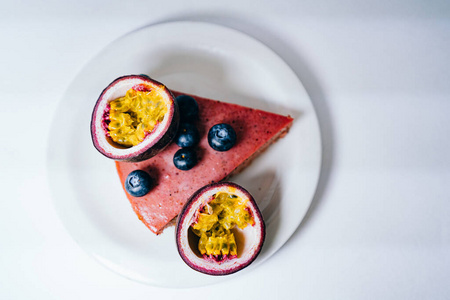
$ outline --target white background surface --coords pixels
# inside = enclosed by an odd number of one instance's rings
[[[0,180],[2,189],[0,207],[0,299],[140,299],[144,297],[154,299],[193,299],[214,294],[217,299],[241,298],[256,299],[302,298],[309,299],[446,299],[450,293],[450,139],[450,3],[443,1],[376,1],[360,3],[356,1],[283,1],[178,1],[13,1],[0,3],[0,69],[1,115]],[[317,109],[324,142],[324,165],[317,195],[306,219],[284,247],[253,272],[218,285],[186,290],[174,290],[151,287],[127,280],[104,268],[81,250],[64,229],[54,210],[46,180],[46,155],[50,124],[60,98],[71,81],[84,64],[112,40],[140,27],[168,20],[202,20],[230,26],[256,37],[273,49],[292,67],[303,83]]]

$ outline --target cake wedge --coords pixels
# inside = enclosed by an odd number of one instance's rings
[[[197,96],[189,95],[197,101],[199,109],[199,117],[195,123],[200,134],[200,141],[196,148],[198,164],[188,171],[183,171],[176,168],[173,163],[174,153],[181,148],[174,143],[169,144],[165,149],[156,156],[142,162],[128,162],[116,161],[116,168],[123,187],[129,173],[135,170],[143,170],[149,173],[154,181],[154,186],[150,192],[142,197],[134,197],[125,192],[127,197],[139,219],[155,234],[160,234],[164,229],[179,213],[192,194],[205,185],[221,181],[239,172],[249,164],[252,160],[269,146],[287,133],[293,122],[291,117]],[[209,146],[207,138],[208,130],[213,126],[220,123],[230,124],[236,132],[237,138],[236,144],[230,150],[223,152],[214,150]],[[184,94],[172,90],[175,97]]]

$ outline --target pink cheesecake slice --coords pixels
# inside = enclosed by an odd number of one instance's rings
[[[249,164],[254,158],[271,144],[287,133],[292,124],[293,120],[290,116],[284,116],[268,112],[219,101],[203,98],[198,96],[190,95],[197,100],[199,108],[199,118],[196,123],[201,139],[197,148],[198,164],[188,171],[183,171],[176,168],[173,163],[173,156],[180,147],[173,142],[156,156],[144,161],[135,163],[116,161],[117,170],[123,187],[128,174],[134,170],[140,169],[149,173],[155,182],[154,186],[148,194],[142,197],[134,197],[125,192],[138,218],[154,233],[160,234],[164,229],[179,213],[192,194],[202,187],[208,184],[221,181],[239,172]],[[227,123],[235,129],[237,136],[237,142],[231,149],[225,152],[219,152],[212,149],[208,144],[207,133],[212,126],[219,123]],[[183,93],[172,91],[175,97]]]

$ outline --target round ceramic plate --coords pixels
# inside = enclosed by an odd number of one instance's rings
[[[276,252],[294,232],[303,218],[313,198],[319,177],[321,161],[321,141],[317,118],[311,102],[301,83],[293,72],[280,57],[260,42],[240,32],[213,24],[193,22],[174,22],[155,25],[131,33],[111,43],[85,66],[70,85],[61,102],[54,120],[49,145],[49,180],[56,208],[66,228],[80,246],[108,268],[128,278],[153,285],[169,287],[191,287],[209,284],[247,274]],[[225,277],[208,276],[190,269],[179,256],[175,245],[174,227],[168,228],[159,236],[154,235],[138,219],[128,201],[117,176],[114,162],[101,155],[92,145],[90,131],[90,118],[95,103],[102,90],[117,77],[129,74],[146,74],[175,90],[273,112],[294,117],[294,123],[289,133],[270,147],[239,175],[229,179],[247,188],[257,201],[266,222],[267,234],[263,249],[256,261],[246,269]]]

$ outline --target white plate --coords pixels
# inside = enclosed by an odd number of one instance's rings
[[[108,268],[128,278],[153,285],[171,287],[190,287],[210,284],[247,273],[272,255],[284,244],[297,228],[312,201],[318,180],[321,162],[321,142],[317,118],[310,100],[302,85],[291,69],[273,51],[254,39],[237,31],[212,24],[192,22],[175,22],[155,25],[131,33],[113,42],[85,66],[71,84],[61,102],[53,123],[49,145],[49,180],[56,208],[66,228],[80,246]],[[90,120],[93,107],[102,89],[117,77],[125,74],[146,74],[166,84],[168,88],[292,116],[296,119],[288,135],[273,145],[240,174],[231,180],[246,187],[255,197],[263,213],[267,228],[267,237],[262,251],[257,260],[245,270],[226,277],[217,277],[205,275],[192,270],[181,260],[176,249],[173,227],[166,229],[162,235],[156,236],[139,221],[132,209],[119,182],[114,163],[97,152],[92,144],[90,134]]]

